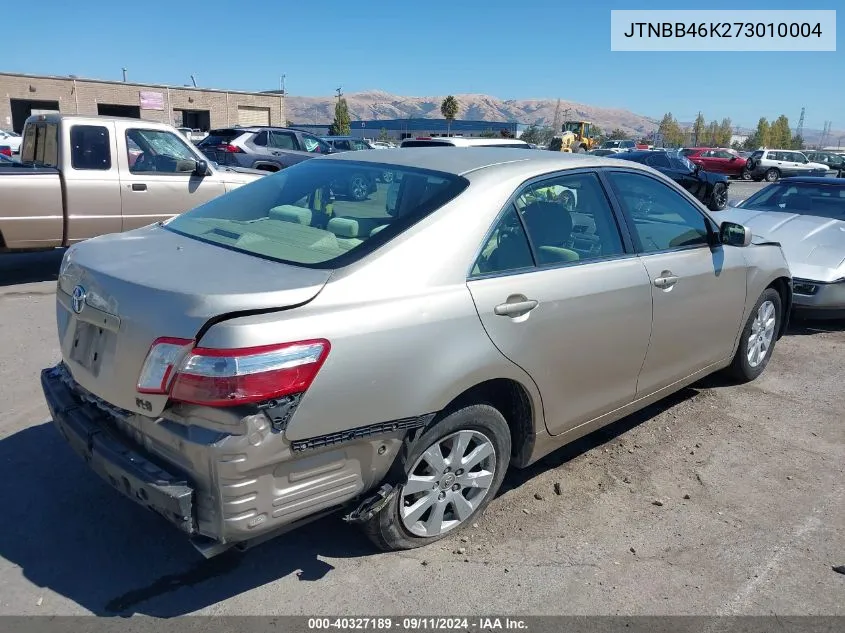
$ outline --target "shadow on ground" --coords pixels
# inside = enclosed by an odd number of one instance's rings
[[[243,553],[231,551],[207,561],[180,534],[154,514],[117,495],[73,453],[50,422],[25,429],[0,441],[0,498],[5,499],[3,515],[4,528],[0,531],[0,557],[20,567],[24,576],[34,585],[46,588],[99,615],[131,615],[137,613],[159,617],[170,617],[190,613],[294,573],[303,582],[321,580],[333,567],[318,557],[362,557],[376,552],[361,532],[343,523],[339,517],[329,517]]]
[[[57,280],[60,264],[66,249],[61,248],[47,251],[0,253],[0,287],[29,283]]]
[[[813,320],[801,319],[793,317],[790,321],[787,336],[801,335],[802,336],[833,332],[841,332],[845,331],[845,318],[839,319],[821,319]]]

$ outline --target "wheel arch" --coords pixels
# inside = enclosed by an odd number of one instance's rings
[[[537,425],[536,419],[539,409],[538,403],[535,403],[528,388],[518,381],[511,378],[487,379],[468,388],[453,398],[435,417],[432,424],[461,408],[474,404],[488,404],[494,407],[504,416],[511,433],[511,464],[518,467],[526,466],[533,451]]]
[[[788,329],[790,317],[792,309],[793,297],[793,292],[791,279],[786,277],[778,277],[770,283],[767,287],[775,290],[781,296],[781,308],[782,312],[780,328],[777,334],[777,339],[780,339]]]

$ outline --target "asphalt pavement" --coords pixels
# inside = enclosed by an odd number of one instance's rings
[[[50,424],[39,384],[39,371],[59,360],[54,321],[55,278],[61,251],[44,254],[0,255],[0,440],[0,498],[4,499],[0,534],[0,615],[133,614],[167,617],[188,614],[556,614],[845,615],[845,576],[831,569],[845,563],[845,391],[845,323],[798,323],[778,344],[765,375],[754,383],[740,387],[712,378],[560,450],[528,470],[509,473],[501,493],[472,528],[426,548],[391,554],[377,553],[357,530],[333,516],[246,552],[204,560],[177,532],[155,515],[122,498],[90,472]]]

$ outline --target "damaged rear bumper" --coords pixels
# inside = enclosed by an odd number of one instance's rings
[[[132,446],[109,429],[108,421],[103,413],[82,403],[61,378],[59,368],[52,368],[41,371],[41,384],[54,424],[75,452],[102,478],[125,496],[159,514],[184,533],[192,536],[196,530],[193,514],[194,491],[187,478],[162,467],[137,451]]]

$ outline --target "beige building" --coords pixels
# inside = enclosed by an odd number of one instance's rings
[[[167,123],[207,131],[212,128],[239,125],[286,125],[284,99],[281,95],[273,94],[96,80],[68,77],[0,73],[0,129],[13,129],[20,132],[27,117],[33,114],[56,111],[69,114],[124,116]]]

